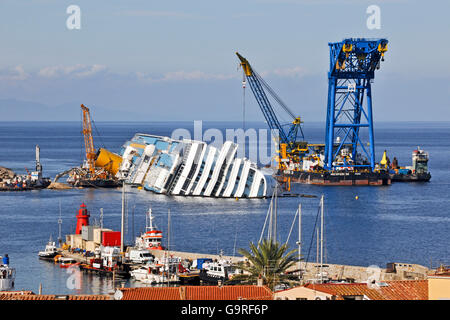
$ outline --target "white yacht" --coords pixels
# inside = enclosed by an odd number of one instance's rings
[[[59,253],[55,242],[52,241],[51,236],[50,239],[46,246],[44,251],[39,251],[38,255],[40,259],[52,259]]]

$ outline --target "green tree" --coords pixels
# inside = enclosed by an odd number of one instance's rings
[[[255,245],[252,241],[250,244],[250,251],[241,248],[237,251],[246,258],[248,259],[248,262],[239,262],[235,267],[248,273],[246,274],[241,274],[234,277],[233,280],[238,280],[244,283],[255,283],[259,277],[263,280],[263,284],[267,285],[272,291],[276,283],[282,283],[290,277],[286,273],[287,269],[294,265],[298,261],[297,250],[294,249],[288,252],[288,248],[287,244],[283,244],[270,240],[265,239],[259,245]]]

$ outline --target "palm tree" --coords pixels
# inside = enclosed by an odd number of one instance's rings
[[[287,244],[281,244],[272,240],[265,239],[260,244],[256,245],[251,241],[250,246],[251,252],[242,248],[238,250],[239,253],[248,259],[248,263],[240,262],[236,265],[237,268],[247,272],[248,273],[235,276],[232,280],[240,280],[245,283],[252,283],[256,282],[258,278],[262,279],[264,284],[273,290],[276,282],[279,281],[288,280],[288,275],[284,273],[298,261],[297,252],[295,249],[287,252],[288,248]]]

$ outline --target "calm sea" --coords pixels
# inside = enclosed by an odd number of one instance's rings
[[[296,185],[293,192],[318,196],[315,198],[279,198],[278,223],[278,238],[285,242],[299,202],[303,209],[303,252],[306,258],[311,241],[320,195],[325,195],[325,260],[329,263],[369,266],[374,264],[383,267],[389,262],[403,262],[437,266],[439,263],[450,264],[449,232],[450,228],[450,123],[406,123],[378,123],[375,130],[377,159],[381,159],[382,151],[387,150],[391,160],[396,155],[401,165],[410,165],[412,151],[418,146],[430,153],[429,167],[433,178],[429,183],[396,184],[380,187],[328,187]],[[104,293],[112,288],[111,280],[90,276],[83,276],[81,290],[70,290],[66,284],[70,275],[65,270],[37,258],[37,252],[43,249],[50,236],[55,240],[58,236],[59,203],[62,209],[62,236],[74,232],[76,211],[84,201],[91,213],[91,220],[99,220],[100,208],[104,209],[104,226],[120,231],[121,190],[46,190],[27,192],[0,192],[0,255],[9,254],[12,266],[17,269],[16,288],[37,291],[41,283],[44,293]],[[171,249],[214,254],[221,252],[231,256],[240,248],[248,248],[249,241],[258,241],[270,200],[247,200],[170,197],[134,189],[128,193],[128,215],[126,239],[129,244],[145,228],[145,213],[148,207],[152,207],[157,225],[167,234],[167,211],[171,210]],[[52,177],[64,170],[80,164],[84,155],[80,122],[0,122],[0,166],[8,167],[19,173],[24,173],[34,167],[34,149],[36,144],[40,145],[44,175]],[[175,128],[193,129],[193,122],[97,122],[94,131],[96,145],[118,152],[122,144],[137,132],[170,136]],[[323,142],[324,124],[310,123],[304,126],[306,140],[318,143]],[[203,128],[239,128],[240,123],[207,122],[203,124]],[[264,123],[248,123],[246,127],[265,128]],[[315,260],[315,248],[312,246],[309,261]],[[298,234],[292,234],[290,244],[294,246]],[[136,286],[132,281],[126,281],[125,286]]]

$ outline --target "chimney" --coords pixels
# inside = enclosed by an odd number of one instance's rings
[[[257,286],[261,286],[259,287],[263,286],[263,281],[262,277],[258,277],[257,282]]]

